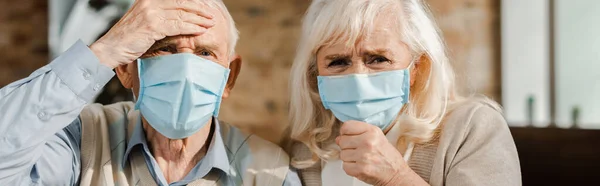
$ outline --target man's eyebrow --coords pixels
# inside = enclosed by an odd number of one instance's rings
[[[213,52],[217,52],[219,48],[219,45],[217,43],[211,42],[197,42],[195,48],[197,49],[195,50],[200,50],[204,49],[209,50]]]
[[[156,42],[152,45],[148,51],[152,51],[166,46],[176,46],[177,43],[176,42],[174,39],[164,39]]]

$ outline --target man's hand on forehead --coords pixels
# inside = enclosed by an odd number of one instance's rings
[[[205,33],[207,29],[213,27],[215,24],[213,20],[214,16],[214,11],[207,11],[211,9],[203,0],[136,0],[134,4],[122,18],[100,39],[90,46],[91,49],[104,65],[114,68],[120,65],[128,64],[134,61],[147,51],[155,42],[163,39],[168,36],[191,35],[200,35]]]

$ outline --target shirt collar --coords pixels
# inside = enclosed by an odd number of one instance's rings
[[[206,154],[190,172],[182,181],[190,180],[191,181],[201,178],[205,176],[214,168],[220,169],[220,170],[229,175],[230,173],[230,169],[228,156],[225,147],[220,130],[220,124],[218,119],[214,118],[212,123],[214,127],[213,136],[208,150]],[[134,130],[129,141],[123,158],[123,162],[122,166],[124,167],[129,160],[130,153],[134,147],[141,145],[144,149],[142,152],[153,159],[153,155],[150,153],[144,131],[141,122],[141,116],[136,123]]]

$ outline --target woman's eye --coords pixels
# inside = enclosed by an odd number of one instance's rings
[[[373,56],[375,57],[371,57],[371,58],[368,62],[369,64],[376,63],[374,64],[383,63],[389,63],[390,61],[390,60],[382,56]]]
[[[337,60],[332,60],[328,65],[328,67],[342,67],[350,64],[349,60],[343,59],[335,59]]]

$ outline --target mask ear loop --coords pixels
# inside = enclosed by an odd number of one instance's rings
[[[414,70],[415,64],[416,64],[418,59],[419,59],[424,55],[422,54],[418,54],[420,55],[415,55],[406,69],[406,76],[410,77],[411,71]],[[403,111],[410,102],[410,88],[408,89],[407,95],[405,99],[407,99],[408,100],[405,105],[403,109],[402,109]],[[410,87],[410,78],[404,83],[408,83],[409,84],[408,86]]]
[[[135,96],[135,93],[132,88],[132,90],[133,96],[134,94],[135,104],[135,109],[138,110],[140,109],[141,102],[140,101],[142,100],[137,100],[142,97],[143,93],[145,90],[144,86],[144,82],[141,73],[143,68],[141,59],[138,58],[136,61],[137,65],[138,76],[140,84],[140,88],[138,93],[138,97]]]
[[[420,59],[423,54],[419,54],[419,55],[414,56],[410,63],[406,69],[412,70],[410,69],[414,68],[415,63],[417,63],[417,60]]]
[[[410,73],[414,68],[415,63],[417,63],[416,61],[422,57],[424,55],[422,54],[418,54],[420,55],[415,55],[411,60],[411,61],[405,70],[405,76],[410,77]],[[407,114],[407,108],[410,103],[410,92],[411,88],[409,88],[407,92],[406,91],[406,96],[404,99],[408,100],[406,102],[403,106],[400,111],[401,115]],[[410,87],[410,83],[410,79],[406,80],[405,80],[409,87]],[[392,122],[399,122],[399,116],[397,116],[397,118]]]

